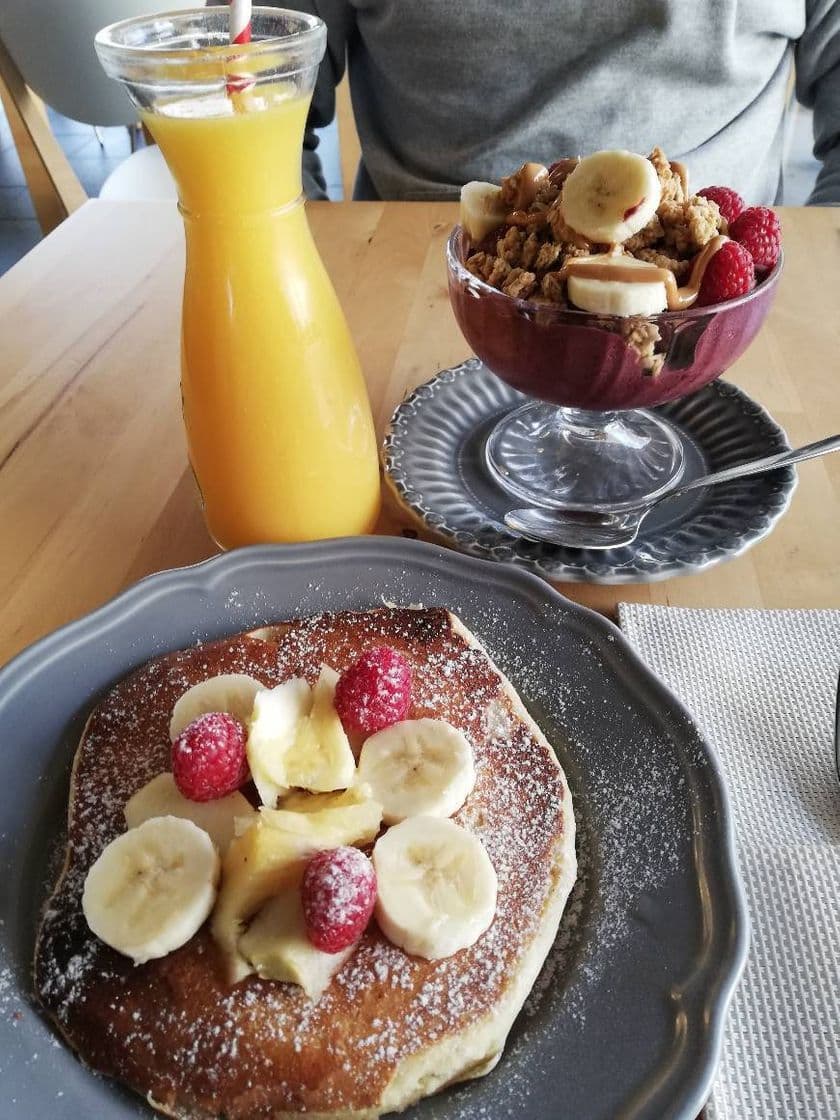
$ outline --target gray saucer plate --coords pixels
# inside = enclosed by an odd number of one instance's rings
[[[442,372],[416,390],[395,410],[384,442],[383,458],[387,481],[399,504],[440,540],[472,555],[517,564],[551,580],[613,584],[648,582],[696,572],[741,553],[767,535],[788,506],[797,480],[794,468],[783,468],[771,473],[714,487],[665,504],[649,516],[633,546],[606,551],[578,550],[527,541],[508,530],[503,521],[504,513],[522,503],[504,492],[491,478],[484,464],[484,444],[499,416],[528,400],[489,372],[477,358]],[[785,434],[762,407],[733,385],[717,380],[693,395],[654,410],[675,424],[683,441],[686,481],[719,468],[789,448]]]
[[[73,1120],[90,1116],[110,1120],[152,1115],[140,1099],[84,1069],[42,1020],[31,998],[31,964],[37,916],[60,857],[71,761],[86,714],[109,686],[154,655],[280,619],[331,609],[362,609],[387,603],[443,605],[457,612],[488,647],[556,749],[567,773],[575,804],[581,874],[554,946],[497,1068],[487,1076],[420,1103],[407,1113],[414,1120],[463,1120],[537,1117],[565,1120],[695,1120],[711,1085],[729,1000],[746,956],[747,921],[735,862],[730,816],[717,764],[683,708],[643,665],[616,628],[596,614],[570,603],[530,573],[461,556],[436,546],[396,539],[363,538],[308,545],[248,549],[148,578],[97,611],[42,640],[0,671],[0,1053],[0,1116]]]

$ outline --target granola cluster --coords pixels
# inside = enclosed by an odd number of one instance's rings
[[[565,223],[561,203],[562,184],[579,161],[566,158],[549,167],[547,175],[535,183],[527,165],[501,182],[501,201],[509,210],[505,224],[482,242],[466,260],[466,267],[476,276],[509,296],[562,307],[568,306],[565,281],[559,276],[563,263],[570,257],[606,252],[610,246],[590,243]],[[715,201],[699,195],[686,196],[681,176],[658,147],[648,157],[658,173],[662,191],[659,209],[647,226],[624,243],[624,251],[637,258],[671,270],[679,283],[686,282],[694,255],[718,233],[726,233],[726,223]]]

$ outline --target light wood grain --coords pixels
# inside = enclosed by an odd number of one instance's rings
[[[3,604],[0,662],[45,632],[92,609],[133,581],[156,570],[197,561],[215,552],[202,522],[186,460],[179,404],[178,336],[183,255],[180,220],[173,204],[89,201],[0,281],[0,523],[4,528],[0,556],[0,592]],[[442,245],[456,213],[452,204],[326,203],[308,207],[316,238],[345,308],[363,363],[380,434],[392,409],[409,389],[469,354],[448,307]],[[759,339],[728,376],[771,410],[795,444],[840,431],[840,211],[811,209],[783,213],[787,262],[776,305]],[[790,509],[771,536],[740,558],[701,574],[655,584],[625,586],[563,585],[564,594],[612,615],[619,599],[690,606],[840,607],[840,461],[840,455],[803,465]],[[380,529],[390,533],[412,528],[394,508],[386,505]]]

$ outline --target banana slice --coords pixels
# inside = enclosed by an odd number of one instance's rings
[[[290,787],[317,792],[328,792],[346,788],[352,784],[356,771],[354,754],[334,706],[334,696],[339,674],[327,666],[323,666],[313,691],[302,677],[287,681],[274,689],[265,691],[255,698],[246,749],[252,774],[263,802],[273,808],[278,796],[285,794]]]
[[[82,899],[83,912],[90,928],[100,939],[138,964],[163,956],[185,944],[197,931],[210,914],[216,896],[220,867],[219,856],[209,835],[191,821],[172,816],[151,818],[112,841],[90,868],[85,881]]]
[[[340,809],[365,803],[373,798],[371,788],[355,780],[352,786],[341,791],[322,793],[312,793],[305,791],[292,791],[280,803],[279,810],[301,813],[319,812],[328,809]],[[269,820],[273,811],[262,810]]]
[[[654,265],[629,256],[613,256],[605,253],[585,258],[577,258],[566,280],[569,299],[576,307],[595,313],[618,316],[645,315],[656,314],[667,309],[667,292],[664,282],[655,278],[658,271]],[[629,281],[625,279],[604,279],[603,275],[608,270],[616,271],[633,270],[639,274],[640,280]],[[589,268],[595,269],[602,274],[597,278],[586,276]],[[643,279],[646,273],[653,277],[649,280]]]
[[[420,816],[410,818],[388,830],[377,842],[372,853],[378,892],[375,914],[381,929],[391,941],[409,953],[433,960],[449,956],[474,944],[492,923],[496,908],[497,877],[486,851],[477,837],[447,819]]]
[[[226,712],[244,724],[250,716],[256,694],[265,688],[260,682],[246,674],[222,674],[200,682],[183,694],[175,704],[170,723],[170,737],[173,742],[188,725],[201,715],[210,712]]]
[[[261,909],[239,941],[239,950],[260,977],[299,984],[313,1001],[317,1001],[336,973],[355,950],[355,944],[335,953],[323,952],[311,944],[306,932],[299,885],[294,885],[281,891]]]
[[[272,689],[258,693],[254,699],[246,746],[246,751],[252,776],[263,804],[273,807],[291,784],[287,779],[284,757],[293,746],[312,709],[312,691],[304,678],[293,678]]]
[[[177,788],[172,773],[166,772],[157,776],[133,795],[125,805],[124,814],[127,827],[132,830],[152,817],[171,816],[189,820],[208,833],[220,854],[223,855],[234,836],[237,819],[242,821],[240,828],[246,827],[245,822],[252,822],[258,814],[238,790],[224,797],[206,802],[198,802],[185,798]]]
[[[368,786],[374,799],[383,805],[383,822],[391,825],[413,815],[449,817],[463,804],[475,784],[475,772],[472,747],[461,732],[445,721],[425,718],[398,722],[370,736],[365,742],[360,755],[357,781]]]
[[[299,887],[307,859],[317,851],[349,844],[360,845],[371,843],[377,834],[381,821],[381,806],[375,802],[348,798],[345,802],[309,812],[262,809],[256,822],[232,841],[223,860],[222,883],[211,924],[211,931],[222,952],[229,984],[236,983],[254,970],[237,948],[245,923],[272,898],[287,887]]]
[[[501,201],[501,191],[499,186],[490,183],[478,181],[470,181],[461,188],[460,201],[460,224],[468,235],[472,244],[476,244],[494,230],[504,224],[507,214],[506,210]]]
[[[561,198],[561,206],[565,221],[574,230],[596,243],[609,244],[621,243],[645,227],[656,213],[661,197],[661,185],[653,164],[641,155],[622,150],[609,150],[597,152],[581,160],[564,182]]]
[[[286,759],[287,785],[315,792],[329,792],[347,788],[352,784],[356,773],[356,762],[349,741],[334,705],[334,697],[339,674],[327,665],[322,665],[319,677],[312,691],[312,706],[307,728]]]

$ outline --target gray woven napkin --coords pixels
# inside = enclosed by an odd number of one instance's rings
[[[840,657],[840,611],[703,610],[620,604],[620,627],[650,667],[688,707],[721,761],[732,806],[740,861],[752,924],[750,955],[728,1019],[722,1058],[708,1111],[709,1120],[840,1120],[840,792],[833,757],[834,700]]]

